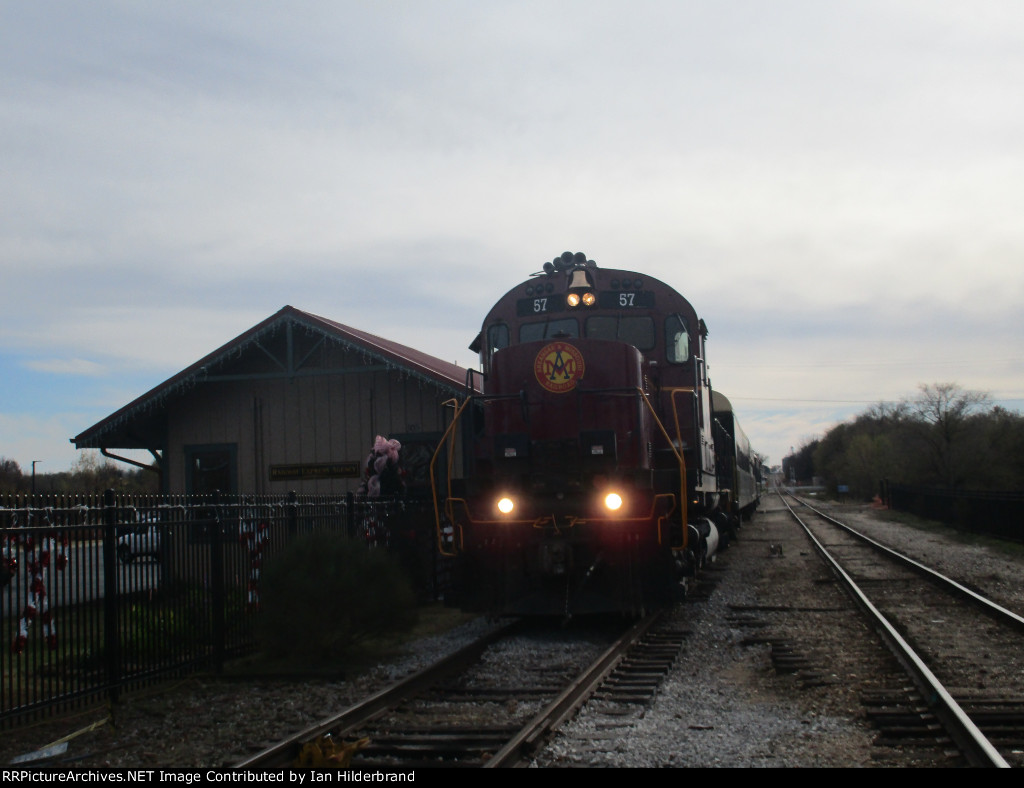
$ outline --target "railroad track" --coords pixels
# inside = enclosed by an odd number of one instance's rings
[[[865,700],[869,716],[876,721],[884,740],[895,742],[933,738],[946,734],[972,766],[1024,766],[1024,618],[957,582],[872,540],[804,501],[791,497],[799,507],[787,506],[839,580],[869,618],[913,680],[917,693],[901,689],[879,692]],[[800,658],[791,654],[780,656],[780,660]]]
[[[678,655],[686,634],[661,627],[663,615],[660,611],[632,624],[609,643],[607,626],[581,631],[544,630],[519,622],[501,629],[361,702],[236,764],[236,768],[267,769],[289,766],[342,767],[356,769],[412,770],[417,768],[462,766],[492,768],[522,764],[591,697],[638,703],[651,698]]]

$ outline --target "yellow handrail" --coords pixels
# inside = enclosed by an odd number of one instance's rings
[[[685,460],[681,449],[682,441],[675,399],[676,393],[695,393],[694,388],[675,388],[669,390],[677,438],[681,447],[676,449],[676,444],[661,421],[647,395],[643,390],[638,388],[641,397],[647,406],[656,424],[665,438],[676,459],[679,466],[680,478],[680,512],[682,527],[682,544],[678,547],[670,545],[672,550],[686,550],[688,543],[688,498],[686,486],[686,469]],[[660,521],[659,522],[659,542],[661,538]]]
[[[446,442],[450,442],[449,459],[446,487],[446,501],[451,499],[451,472],[454,459],[454,439],[460,417],[471,398],[467,397],[461,404],[455,399],[448,400],[442,403],[442,407],[453,405],[456,409],[451,423],[439,441],[431,460],[429,468],[429,472],[435,515],[435,526],[439,552],[444,556],[453,557],[458,553],[454,548],[456,543],[454,530],[457,526],[451,517],[453,532],[453,550],[450,552],[445,549],[442,529],[437,487],[435,477],[435,464],[438,456]]]

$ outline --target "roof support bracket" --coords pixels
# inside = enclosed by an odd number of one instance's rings
[[[103,456],[114,460],[126,463],[144,470],[160,473],[159,467],[162,463],[162,459],[154,450],[150,449],[150,451],[157,463],[157,467],[111,453],[105,448],[101,448],[100,451]]]

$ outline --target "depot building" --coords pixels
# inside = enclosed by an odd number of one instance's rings
[[[451,418],[454,401],[466,395],[469,370],[382,338],[288,306],[70,440],[79,449],[99,449],[105,456],[139,465],[117,453],[126,450],[147,450],[152,454],[164,493],[204,494],[213,493],[279,494],[288,493],[343,494],[357,491],[363,478],[364,464],[378,434],[402,442],[401,463],[410,490],[429,492],[429,466],[434,450]]]

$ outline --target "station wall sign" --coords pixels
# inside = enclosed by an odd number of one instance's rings
[[[280,465],[271,465],[269,471],[270,481],[327,479],[334,478],[359,478],[363,472],[361,463],[354,461],[342,462]]]

